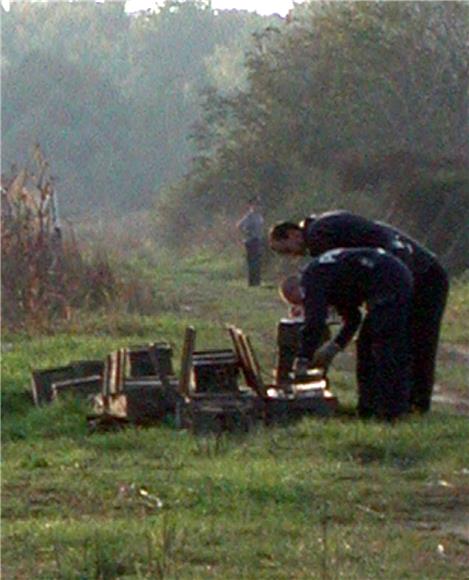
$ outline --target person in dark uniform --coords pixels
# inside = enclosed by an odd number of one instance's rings
[[[333,211],[308,218],[300,224],[289,222],[282,222],[272,227],[269,234],[269,243],[271,248],[278,253],[295,255],[303,255],[308,253],[313,257],[335,248],[380,247],[398,257],[411,271],[414,281],[414,296],[409,320],[412,351],[412,380],[411,403],[414,410],[424,413],[430,410],[435,375],[436,357],[441,324],[449,288],[448,276],[434,254],[410,237],[384,222],[373,221],[346,211]]]
[[[408,324],[412,298],[412,276],[408,268],[399,260],[382,249],[357,248],[353,249],[337,249],[324,253],[310,262],[301,276],[291,276],[282,283],[280,290],[282,297],[290,303],[304,305],[305,321],[301,334],[300,347],[294,367],[297,374],[302,376],[311,365],[327,369],[338,352],[347,346],[362,322],[360,307],[366,305],[366,314],[359,334],[357,350],[357,379],[359,395],[358,408],[359,415],[364,418],[374,416],[387,420],[395,420],[410,411],[410,350]],[[328,309],[333,306],[345,322],[337,336],[319,348],[326,324]]]
[[[262,252],[264,233],[264,219],[260,211],[256,202],[252,201],[249,206],[247,213],[238,221],[237,228],[243,233],[245,246],[248,271],[248,286],[259,286],[261,282],[261,272]]]

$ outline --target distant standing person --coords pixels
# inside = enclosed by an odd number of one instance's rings
[[[414,240],[390,225],[377,221],[373,221],[346,211],[332,211],[323,214],[313,215],[300,224],[292,222],[281,222],[272,227],[269,234],[269,242],[271,249],[281,254],[300,255],[310,254],[313,258],[336,248],[382,248],[401,260],[411,271],[414,281],[414,295],[409,318],[412,353],[412,373],[411,404],[414,410],[426,413],[430,408],[435,372],[437,348],[441,324],[449,287],[448,276],[434,254]]]
[[[259,286],[261,282],[261,271],[262,249],[264,229],[264,219],[260,211],[256,201],[251,201],[249,205],[248,210],[244,216],[237,222],[237,228],[243,233],[245,246],[248,272],[248,286]]]

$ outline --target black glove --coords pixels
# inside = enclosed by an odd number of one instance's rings
[[[327,370],[335,356],[340,351],[340,347],[333,341],[329,341],[317,350],[313,358],[313,363],[314,367],[318,368],[322,368]]]

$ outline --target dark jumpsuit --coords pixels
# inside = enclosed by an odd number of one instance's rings
[[[375,416],[390,420],[410,411],[410,372],[408,320],[412,298],[412,276],[408,268],[399,260],[381,249],[359,248],[355,249],[338,249],[327,252],[312,261],[304,270],[301,281],[305,312],[305,320],[298,356],[310,359],[320,345],[322,334],[326,326],[328,307],[333,306],[345,322],[334,341],[341,349],[345,347],[359,327],[362,319],[360,306],[366,306],[366,314],[360,332],[358,342],[357,379],[359,395],[358,411],[361,417]]]
[[[372,221],[346,211],[333,211],[306,219],[303,232],[311,256],[317,256],[334,248],[381,247],[403,261],[412,273],[414,284],[414,295],[409,320],[412,358],[411,387],[411,403],[413,408],[425,412],[430,409],[435,373],[437,348],[441,324],[449,287],[448,276],[434,254],[400,231],[384,223]]]

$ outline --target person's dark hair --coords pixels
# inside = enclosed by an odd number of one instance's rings
[[[284,221],[286,222],[280,222],[272,226],[269,233],[269,239],[273,241],[278,241],[282,240],[287,239],[290,231],[293,230],[297,230],[301,231],[301,227],[296,223],[292,222]]]

